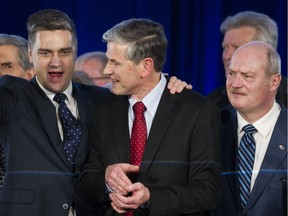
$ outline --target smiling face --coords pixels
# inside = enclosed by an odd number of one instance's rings
[[[62,92],[66,89],[71,81],[74,72],[74,68],[76,57],[76,52],[75,48],[73,44],[71,32],[67,30],[57,30],[53,31],[40,31],[36,33],[35,42],[33,46],[29,48],[29,57],[34,66],[36,73],[37,78],[43,87],[48,90],[55,93]]]
[[[109,75],[112,81],[112,87],[111,91],[115,94],[120,95],[130,95],[135,98],[142,98],[143,89],[143,84],[144,80],[142,78],[142,74],[145,70],[142,64],[141,60],[139,64],[135,64],[130,60],[128,60],[126,56],[126,52],[128,45],[124,45],[112,42],[107,42],[107,49],[106,54],[108,58],[108,62],[103,73]]]

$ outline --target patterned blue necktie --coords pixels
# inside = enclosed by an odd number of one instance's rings
[[[238,150],[238,168],[240,192],[240,201],[242,209],[245,207],[250,194],[251,178],[253,170],[254,161],[256,145],[255,142],[253,135],[257,130],[252,124],[247,124],[249,125],[244,126],[242,130],[243,131],[245,132],[240,142],[240,144]]]
[[[81,122],[77,120],[68,108],[66,104],[65,103],[66,98],[67,98],[65,94],[61,93],[59,93],[54,96],[53,100],[57,102],[59,104],[58,113],[59,116],[62,124],[63,132],[63,139],[64,149],[66,153],[68,161],[70,162],[73,167],[74,165],[74,161],[76,152],[77,152],[80,141],[81,140],[82,128]]]

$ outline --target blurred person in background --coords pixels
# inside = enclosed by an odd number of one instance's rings
[[[103,74],[104,69],[108,61],[105,52],[98,51],[94,51],[92,52],[88,52],[83,54],[79,56],[78,57],[76,61],[75,68],[76,71],[82,71],[86,73],[88,75],[95,85],[104,87],[109,86],[109,85],[111,81],[108,75]]]
[[[30,63],[28,55],[28,47],[27,40],[22,37],[17,35],[1,34],[0,35],[0,76],[7,75],[15,76],[29,80],[34,77],[35,73],[32,63]]]
[[[222,54],[222,58],[225,71],[225,74],[227,74],[231,59],[233,54],[237,48],[246,43],[257,40],[259,41],[263,41],[273,46],[277,51],[278,39],[278,28],[276,22],[268,16],[264,14],[251,11],[244,11],[236,14],[232,16],[228,16],[222,23],[220,27],[220,31],[224,36],[222,43],[223,50]],[[230,103],[227,96],[226,88],[227,87],[223,86],[211,92],[208,96],[208,98],[215,102],[221,109]],[[278,90],[276,98],[283,103],[286,108],[287,106],[287,78],[283,76]]]

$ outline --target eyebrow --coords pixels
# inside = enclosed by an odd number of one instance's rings
[[[1,64],[2,66],[6,66],[13,65],[13,63],[11,62],[2,62]]]
[[[64,47],[66,48],[62,48],[58,51],[69,51],[73,49],[73,47]],[[51,49],[39,48],[38,51],[44,51],[49,52],[53,52]]]

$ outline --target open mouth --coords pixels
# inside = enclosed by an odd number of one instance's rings
[[[62,72],[48,72],[49,78],[49,80],[53,82],[53,81],[57,81],[62,77],[64,73]]]

